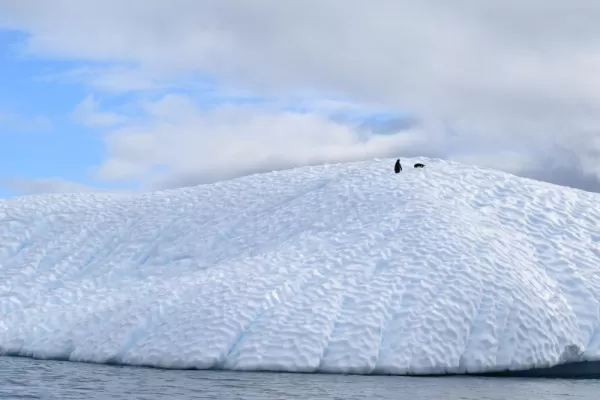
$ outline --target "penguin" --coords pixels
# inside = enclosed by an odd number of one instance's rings
[[[398,160],[396,161],[394,169],[395,173],[398,173],[402,171],[402,167],[400,161],[400,159],[396,159]]]
[[[416,163],[415,165],[414,163],[414,168],[423,168],[425,165],[421,163]]]

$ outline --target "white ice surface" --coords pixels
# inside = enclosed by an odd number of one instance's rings
[[[138,195],[77,194],[33,196],[0,201],[0,353],[93,362],[111,362],[172,368],[203,368],[405,374],[484,371],[548,366],[568,360],[600,359],[600,195],[529,180],[499,172],[426,158],[426,169],[411,169],[416,159],[404,159],[404,173],[393,174],[394,159],[312,167],[251,176],[210,185]]]

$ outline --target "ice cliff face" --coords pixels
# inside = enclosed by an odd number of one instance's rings
[[[413,373],[475,372],[547,366],[582,359],[600,359],[600,195],[524,179],[506,174],[438,160],[425,160],[425,169],[405,168],[422,159],[406,159],[403,173],[393,174],[393,159],[303,168],[251,176],[210,185],[138,195],[73,194],[26,197],[0,201],[0,351],[6,354],[175,368],[224,368],[228,369],[408,374]]]

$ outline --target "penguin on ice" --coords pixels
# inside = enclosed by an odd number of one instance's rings
[[[400,158],[399,160],[398,158],[395,164],[394,169],[395,173],[398,173],[402,171],[402,167],[400,162]]]
[[[414,168],[424,168],[425,165],[421,163],[416,163],[415,165],[414,163]]]

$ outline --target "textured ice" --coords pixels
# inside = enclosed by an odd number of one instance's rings
[[[413,163],[424,159],[405,159],[403,173],[393,174],[393,159],[299,168],[184,189],[132,195],[80,194],[32,196],[0,201],[0,350],[3,354],[104,363],[118,363],[173,368],[220,368],[242,370],[408,374],[477,372],[550,366],[570,361],[600,360],[600,195],[520,178],[505,173],[425,158],[426,169],[411,169]]]

